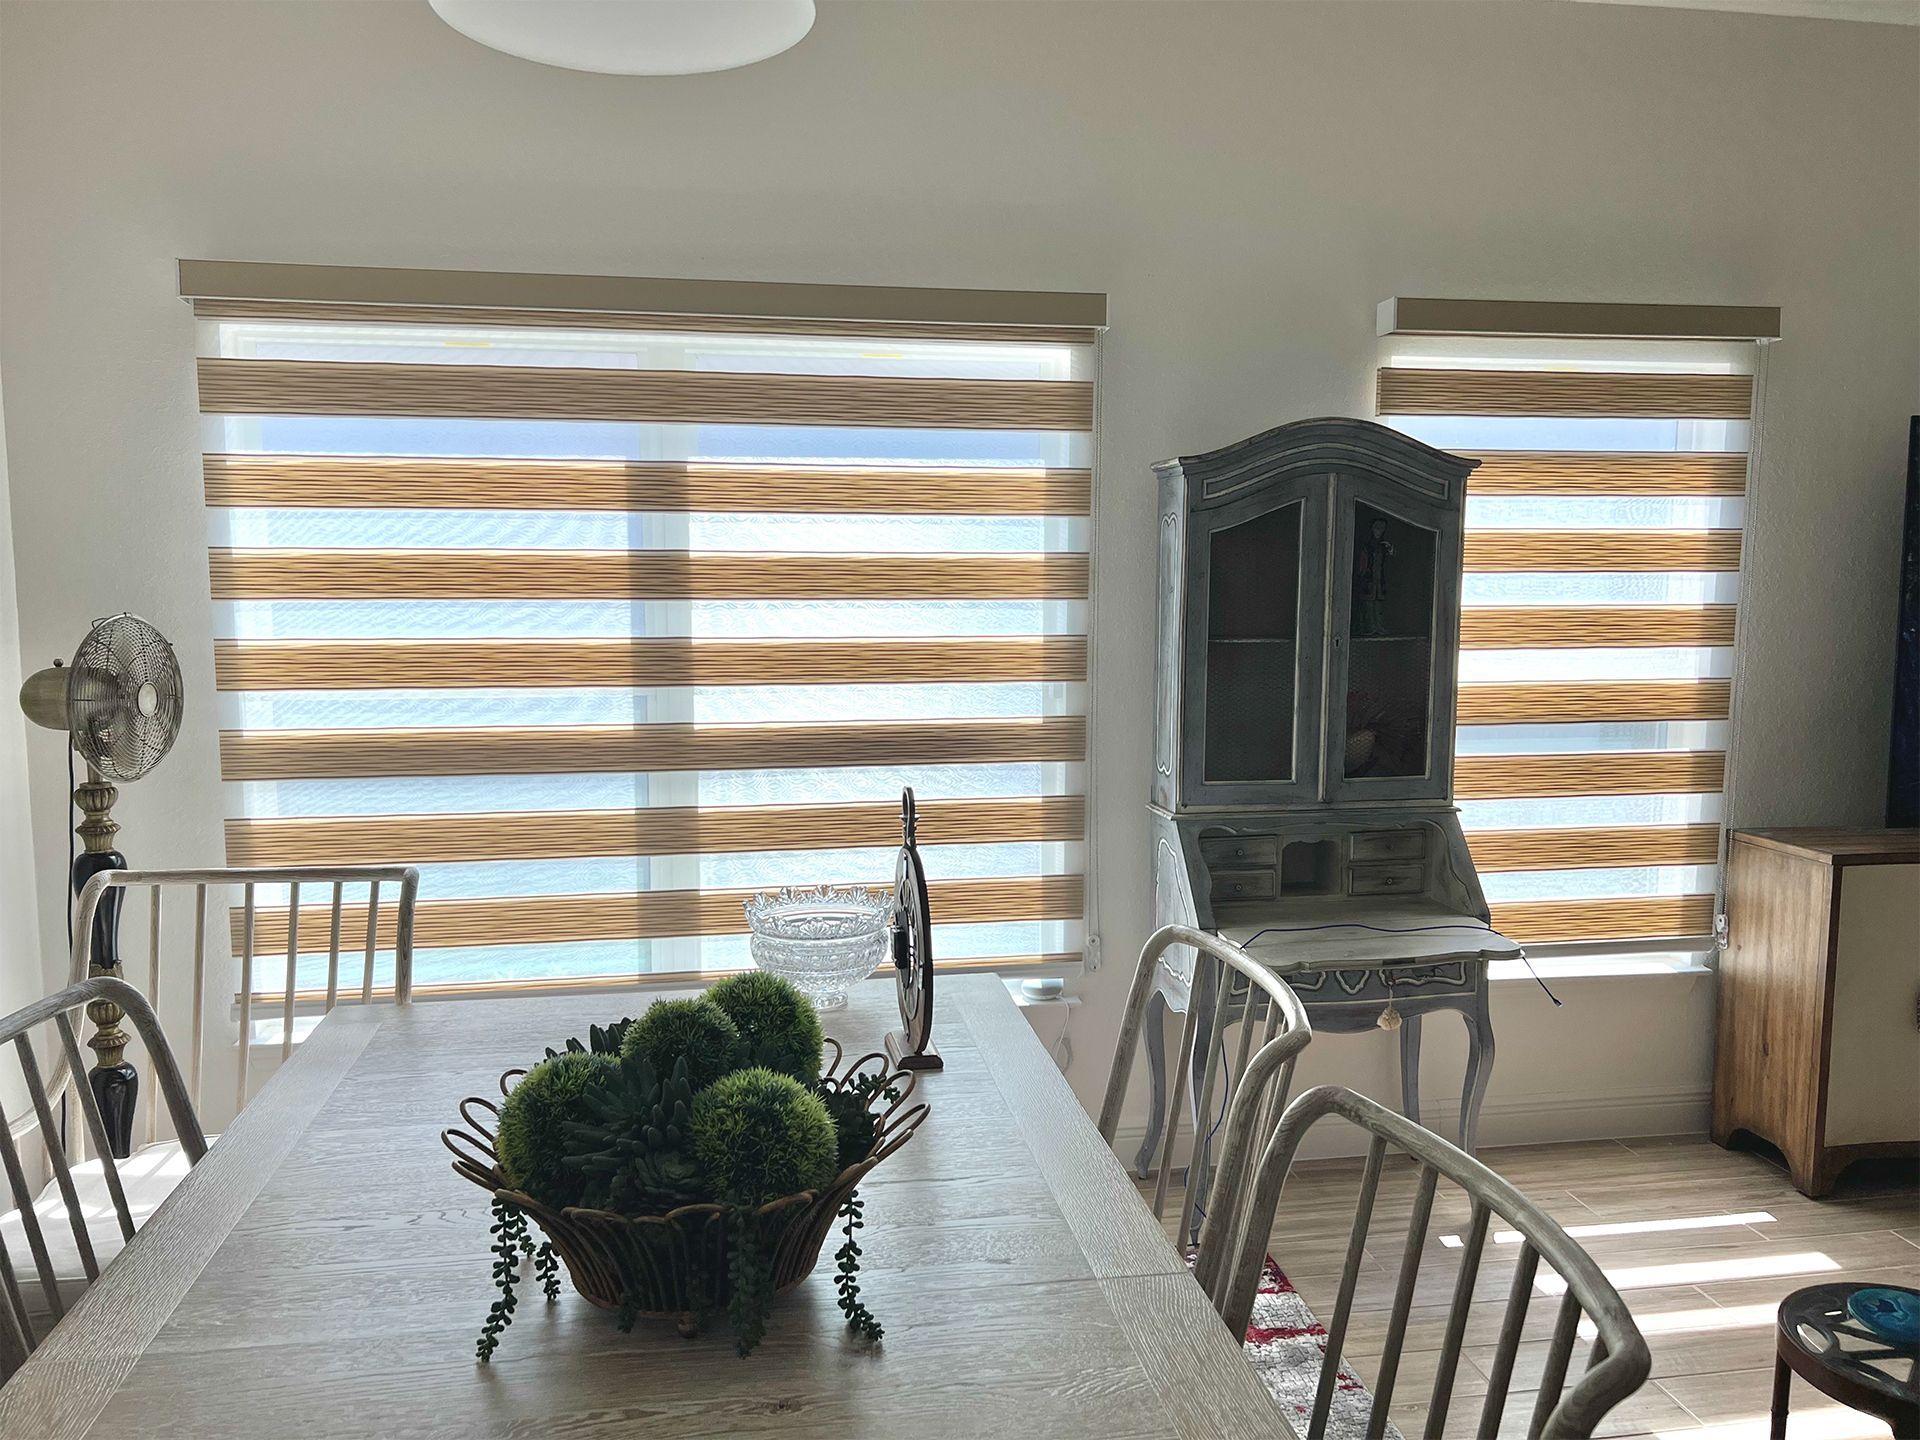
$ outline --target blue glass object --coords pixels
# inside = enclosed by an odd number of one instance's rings
[[[1847,1309],[1852,1318],[1875,1335],[1894,1344],[1911,1346],[1920,1343],[1920,1293],[1907,1289],[1888,1287],[1865,1287],[1853,1292],[1847,1299]]]

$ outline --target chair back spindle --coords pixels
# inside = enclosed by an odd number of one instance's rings
[[[1192,998],[1184,1019],[1178,1053],[1172,1067],[1172,1096],[1159,1155],[1153,1202],[1156,1216],[1164,1220],[1179,1134],[1188,1114],[1186,1100],[1191,1075],[1199,1076],[1179,1228],[1182,1238],[1199,1235],[1195,1275],[1208,1288],[1233,1247],[1246,1173],[1284,1103],[1296,1059],[1313,1035],[1304,1008],[1290,987],[1240,947],[1208,933],[1177,925],[1156,930],[1142,949],[1126,1005],[1100,1118],[1100,1134],[1113,1143],[1161,958],[1176,945],[1195,950]],[[1227,1055],[1233,1060],[1225,1079],[1227,1094],[1218,1164],[1209,1165],[1216,1087]],[[1226,1031],[1237,1024],[1239,1033],[1230,1052],[1226,1046]]]
[[[60,1074],[78,1074],[83,1063],[72,1015],[92,1004],[109,1003],[119,1008],[152,1062],[154,1079],[188,1164],[197,1164],[208,1148],[184,1080],[150,1003],[138,989],[114,977],[97,975],[0,1019],[0,1052],[13,1052],[78,1257],[80,1274],[64,1273],[53,1250],[27,1179],[14,1124],[0,1110],[0,1160],[17,1209],[27,1254],[17,1256],[0,1233],[0,1381],[22,1363],[69,1308],[62,1284],[91,1284],[103,1271],[88,1222],[91,1217],[54,1115],[53,1096],[33,1043],[36,1031],[52,1029]],[[73,1085],[112,1203],[122,1242],[132,1237],[135,1227],[117,1162],[106,1142],[105,1124],[89,1084]],[[21,1264],[31,1262],[45,1309],[39,1316],[20,1282]]]
[[[1648,1347],[1617,1291],[1594,1262],[1560,1226],[1505,1180],[1448,1142],[1372,1100],[1340,1087],[1324,1086],[1303,1093],[1287,1107],[1254,1171],[1242,1209],[1236,1245],[1211,1298],[1235,1335],[1247,1329],[1288,1171],[1307,1131],[1331,1115],[1352,1123],[1370,1136],[1339,1293],[1326,1339],[1306,1440],[1320,1440],[1329,1433],[1358,1279],[1389,1147],[1412,1159],[1414,1191],[1364,1433],[1372,1440],[1385,1434],[1441,1179],[1464,1192],[1469,1202],[1467,1225],[1453,1252],[1458,1256],[1440,1353],[1425,1413],[1424,1440],[1447,1434],[1461,1352],[1493,1220],[1504,1220],[1521,1238],[1476,1434],[1500,1435],[1532,1291],[1547,1288],[1538,1271],[1543,1256],[1556,1274],[1560,1301],[1526,1432],[1531,1440],[1574,1440],[1591,1436],[1607,1413],[1645,1382],[1652,1364]],[[1581,1370],[1569,1383],[1574,1345],[1584,1317],[1597,1336]]]
[[[256,1083],[252,1057],[256,1006],[271,1006],[279,1025],[262,1043],[278,1040],[279,1058],[289,1057],[298,1037],[302,1014],[330,1013],[345,995],[369,1004],[376,998],[375,965],[384,943],[394,958],[393,997],[404,1004],[412,995],[413,927],[419,873],[411,867],[335,865],[152,871],[108,871],[91,878],[77,902],[72,978],[87,975],[92,919],[112,888],[144,890],[148,901],[147,998],[154,1009],[187,1008],[190,1017],[187,1073],[193,1102],[200,1107],[205,1076],[209,948],[210,895],[237,892],[240,903],[230,914],[233,958],[239,979],[235,999],[238,1032],[232,1102],[236,1111],[246,1105]],[[175,962],[165,962],[165,917],[174,913],[168,891],[193,892],[191,983],[175,980]],[[349,900],[350,888],[366,886],[366,944],[358,985],[341,983],[346,918],[358,907]],[[159,1139],[158,1097],[148,1083],[146,1142]],[[70,1074],[63,1057],[50,1078],[53,1095],[63,1094]],[[265,958],[258,951],[283,919],[285,948],[273,943]],[[324,957],[325,975],[303,984],[302,961],[310,967]],[[325,911],[301,901],[320,885],[327,900]],[[285,889],[284,910],[262,891],[266,886]],[[278,984],[268,977],[281,962],[286,969]],[[150,1063],[142,1071],[143,1082],[152,1080]]]

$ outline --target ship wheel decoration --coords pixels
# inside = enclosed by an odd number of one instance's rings
[[[891,920],[891,942],[902,1027],[886,1035],[887,1055],[896,1068],[911,1071],[942,1069],[944,1063],[932,1044],[934,997],[934,963],[931,940],[931,919],[925,872],[917,849],[915,803],[912,788],[904,789],[902,799],[902,845],[897,860]]]

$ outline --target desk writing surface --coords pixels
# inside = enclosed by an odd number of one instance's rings
[[[1521,946],[1487,927],[1483,921],[1426,902],[1404,901],[1371,905],[1308,899],[1236,907],[1221,915],[1220,935],[1247,949],[1278,973],[1309,969],[1362,969],[1382,966],[1423,965],[1462,960],[1496,960],[1520,958]]]

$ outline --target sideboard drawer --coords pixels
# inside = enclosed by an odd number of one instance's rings
[[[1423,889],[1424,867],[1417,863],[1406,863],[1354,865],[1349,872],[1349,893],[1353,895],[1416,894]]]
[[[1216,870],[1212,877],[1212,898],[1217,901],[1262,900],[1273,899],[1277,894],[1277,875],[1273,869],[1254,870]]]
[[[1200,844],[1201,855],[1209,868],[1272,866],[1277,863],[1278,853],[1277,839],[1273,836],[1225,836],[1201,839]]]
[[[1354,862],[1418,859],[1425,855],[1426,837],[1424,829],[1410,828],[1390,831],[1356,832],[1351,837],[1351,857]]]

